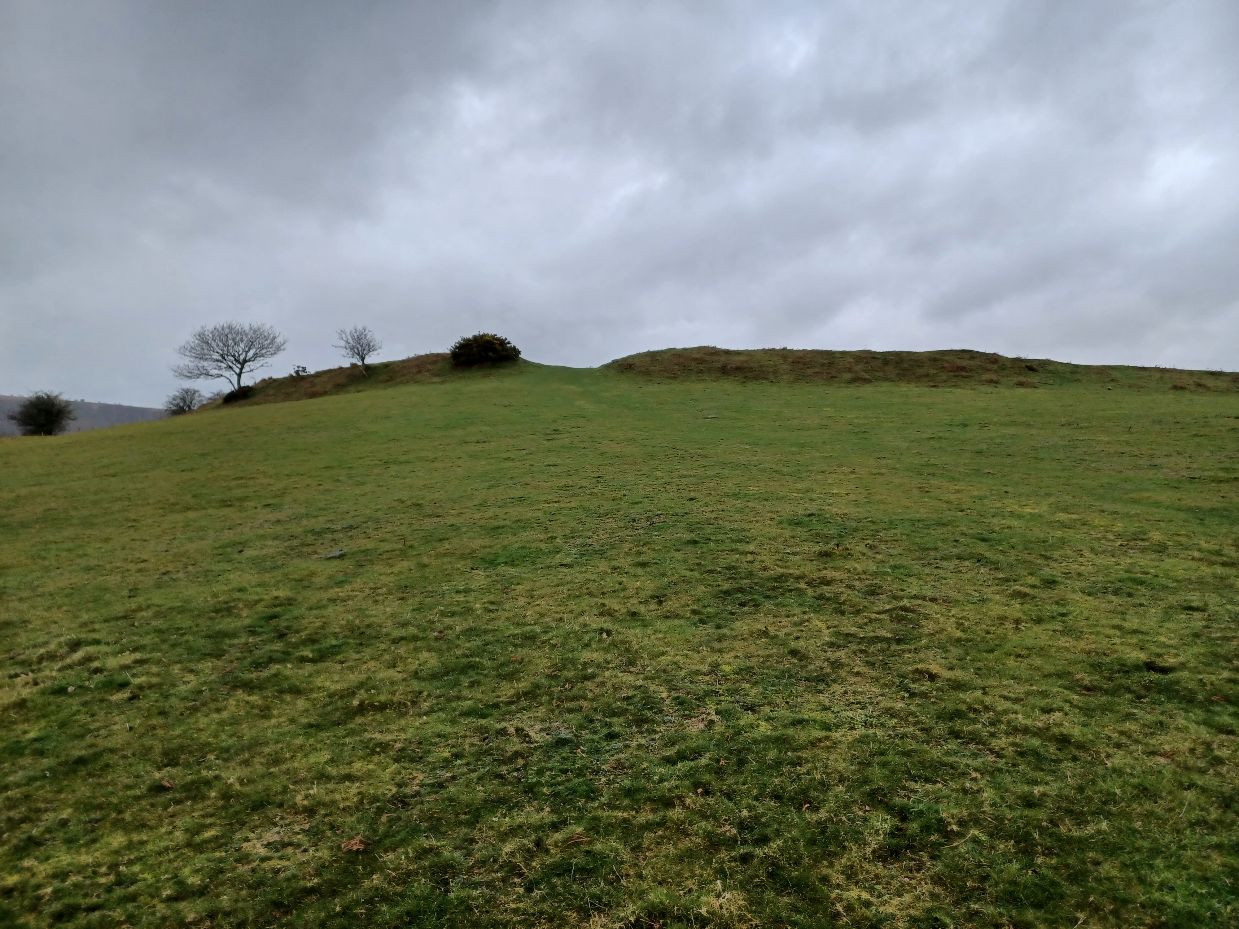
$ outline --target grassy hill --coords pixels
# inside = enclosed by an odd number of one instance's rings
[[[524,366],[458,377],[431,366],[409,384],[294,403],[247,405],[91,434],[0,443],[5,492],[0,514],[0,926],[908,927],[1219,926],[1239,923],[1234,886],[1239,483],[1239,400],[1232,391],[1140,386],[1060,378],[1051,390],[893,383],[823,385],[804,378],[632,377],[635,359],[601,371]]]
[[[662,380],[708,380],[713,379],[830,384],[899,383],[922,386],[1012,386],[1025,388],[1084,385],[1143,390],[1239,391],[1239,373],[1125,366],[1076,365],[1049,360],[1016,358],[969,350],[906,352],[803,350],[778,349],[734,350],[705,346],[652,351],[617,359],[604,366],[607,370]],[[371,363],[366,374],[356,364],[302,375],[263,379],[255,385],[253,395],[237,405],[294,401],[401,385],[437,383],[476,375],[453,370],[447,353],[431,353],[394,361]],[[516,366],[493,374],[521,372],[534,363],[522,361]]]
[[[644,352],[612,361],[609,367],[619,371],[663,379],[708,378],[726,377],[744,380],[858,384],[888,382],[934,386],[1014,386],[1028,388],[1081,384],[1139,389],[1214,390],[1239,391],[1239,373],[1128,366],[1071,364],[1049,360],[1016,358],[972,350],[921,351],[845,351],[781,349],[731,350],[705,346]]]

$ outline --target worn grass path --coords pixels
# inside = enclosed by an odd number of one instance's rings
[[[1239,398],[1230,394],[1064,387],[1042,390],[644,381],[611,372],[529,368],[299,403],[229,409],[102,433],[0,443],[0,925],[90,927],[242,926],[501,927],[985,926],[1198,927],[1236,925],[1236,622],[1239,611]]]

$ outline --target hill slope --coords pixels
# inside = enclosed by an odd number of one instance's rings
[[[1232,393],[1110,390],[1070,384],[1046,391],[657,380],[530,366],[511,378],[468,377],[293,403],[230,409],[90,434],[0,443],[6,503],[0,510],[0,714],[0,924],[23,926],[886,926],[1233,926],[1235,732],[1239,402]]]
[[[237,402],[239,406],[319,398],[323,396],[417,383],[436,383],[453,376],[449,357],[445,352],[413,356],[402,360],[370,363],[366,374],[357,364],[319,371],[300,376],[289,376],[265,379],[254,385],[253,397]]]
[[[919,352],[885,352],[771,349],[732,350],[706,347],[652,351],[617,359],[603,366],[608,371],[666,380],[704,379],[831,384],[898,383],[936,387],[1011,386],[1026,388],[1084,384],[1126,389],[1239,391],[1239,373],[1119,366],[1086,366],[1039,359],[1024,359],[966,350]],[[267,378],[255,384],[252,396],[236,404],[243,406],[308,399],[410,384],[444,384],[460,378],[509,377],[541,366],[526,360],[493,370],[454,371],[446,352],[372,364],[367,375],[356,365],[324,370],[298,377]]]

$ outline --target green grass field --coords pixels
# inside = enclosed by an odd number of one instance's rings
[[[616,371],[521,367],[293,403],[240,406],[105,432],[0,442],[0,720],[0,925],[26,927],[1143,927],[1219,927],[1239,924],[1235,638],[1239,607],[1239,392],[1080,383],[1041,387],[818,384],[696,377],[673,382]]]

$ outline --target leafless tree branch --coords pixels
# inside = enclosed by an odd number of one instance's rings
[[[356,362],[361,366],[363,373],[368,373],[366,362],[369,357],[381,350],[382,344],[372,330],[364,326],[354,326],[347,329],[339,329],[337,333],[338,342],[334,346],[342,351],[346,357]]]
[[[274,328],[266,324],[228,322],[199,328],[177,351],[186,361],[172,368],[177,377],[187,380],[218,379],[229,381],[235,389],[240,389],[245,372],[262,367],[286,348],[286,339]]]

